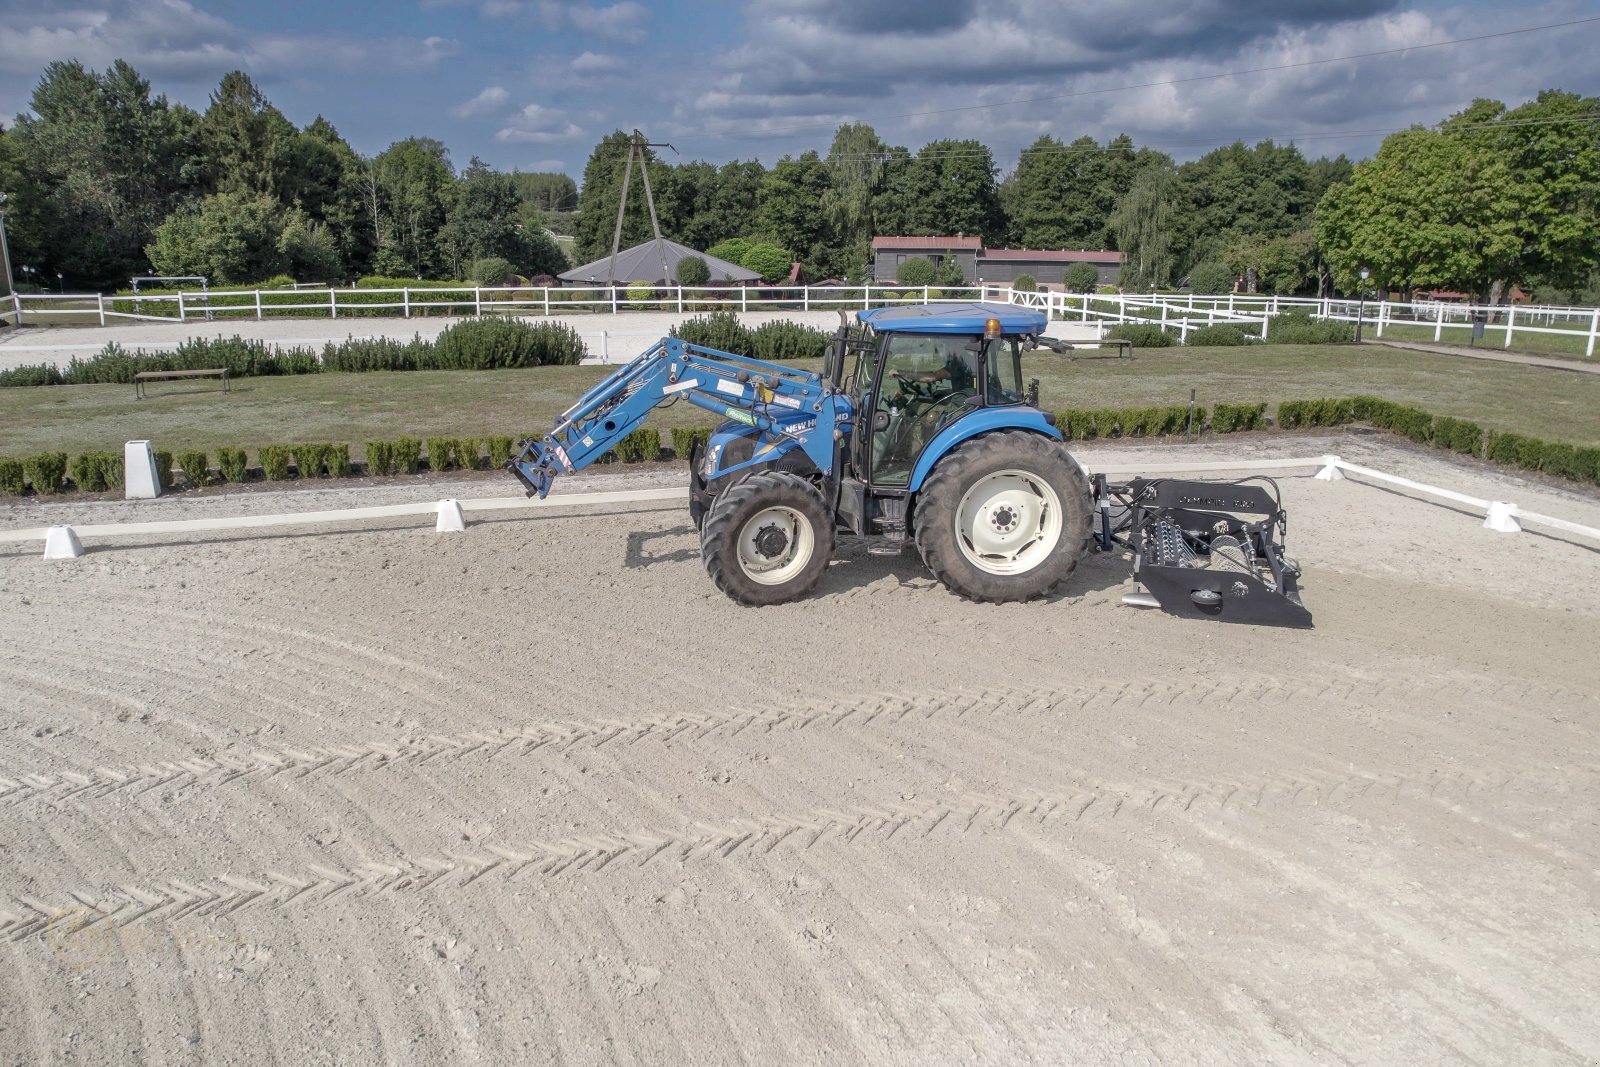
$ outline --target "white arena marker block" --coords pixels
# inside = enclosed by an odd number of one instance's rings
[[[154,452],[150,440],[125,442],[125,499],[152,499],[158,497],[161,491],[157,474]]]
[[[1496,501],[1490,503],[1484,527],[1501,533],[1515,533],[1520,532],[1521,526],[1515,514],[1515,505],[1507,502]]]
[[[1330,481],[1344,480],[1345,476],[1338,467],[1339,457],[1327,455],[1324,459],[1324,465],[1315,476],[1315,480]]]
[[[459,502],[453,498],[439,501],[438,508],[438,515],[435,529],[437,533],[452,532],[464,532],[465,528],[464,514]]]
[[[70,526],[55,526],[48,528],[44,556],[45,560],[78,558],[84,554],[84,549],[74,529]]]

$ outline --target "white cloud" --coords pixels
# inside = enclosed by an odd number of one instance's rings
[[[520,111],[495,135],[496,141],[503,143],[531,143],[538,144],[562,141],[582,135],[583,130],[571,121],[563,112],[530,103]]]
[[[569,68],[576,72],[585,74],[617,72],[626,69],[628,63],[619,56],[586,51],[570,61]]]
[[[491,85],[471,99],[451,108],[451,114],[458,118],[468,118],[492,113],[501,109],[510,100],[510,94],[505,88]]]
[[[484,15],[492,17],[507,17],[525,14],[533,14],[551,31],[570,29],[624,42],[637,43],[645,38],[647,24],[653,16],[651,10],[635,0],[625,0],[607,5],[598,5],[587,0],[480,0],[479,9]],[[441,3],[447,0],[429,0],[434,3]]]

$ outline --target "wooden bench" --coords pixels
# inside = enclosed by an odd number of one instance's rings
[[[229,370],[224,368],[137,372],[133,377],[137,398],[145,398],[148,394],[145,388],[146,383],[159,380],[213,377],[220,377],[222,381],[222,392],[229,392]]]

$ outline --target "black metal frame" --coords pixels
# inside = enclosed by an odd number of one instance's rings
[[[1298,593],[1299,567],[1283,555],[1286,517],[1272,479],[1262,478],[1223,482],[1136,478],[1123,484],[1111,484],[1103,474],[1092,479],[1099,519],[1094,538],[1098,551],[1126,548],[1134,553],[1134,580],[1143,584],[1161,609],[1178,616],[1262,625],[1309,627],[1313,622]]]

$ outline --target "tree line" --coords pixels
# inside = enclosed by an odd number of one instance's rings
[[[863,278],[873,235],[970,235],[993,247],[1121,250],[1124,288],[1146,290],[1186,283],[1201,291],[1353,292],[1365,267],[1373,289],[1449,288],[1489,299],[1520,283],[1556,299],[1593,293],[1600,249],[1600,101],[1550,89],[1517,108],[1483,100],[1432,128],[1416,127],[1388,136],[1373,159],[1354,164],[1342,155],[1309,159],[1293,144],[1235,142],[1183,163],[1121,135],[1108,139],[1039,137],[1004,176],[990,149],[977,139],[941,139],[915,150],[889,144],[863,122],[839,126],[827,149],[762,161],[668,161],[647,150],[650,182],[663,235],[698,249],[759,249],[763,273],[775,277],[798,259],[811,277]],[[569,265],[545,231],[549,224],[573,235],[578,262],[610,251],[629,139],[617,130],[593,147],[579,187],[565,174],[500,173],[475,158],[457,172],[445,145],[431,138],[407,137],[370,159],[358,154],[322,116],[299,130],[240,71],[225,75],[203,113],[159,97],[133,68],[120,60],[100,74],[68,61],[47,66],[27,113],[0,137],[0,191],[6,191],[14,261],[75,286],[113,287],[135,274],[201,274],[220,284],[286,274],[307,282],[366,275],[431,278],[555,274]],[[649,216],[635,176],[622,231],[624,247],[649,238]]]

